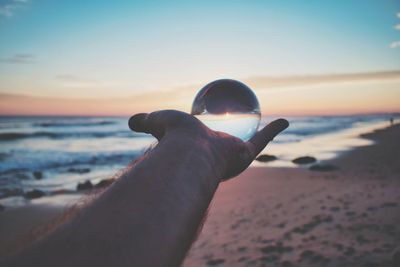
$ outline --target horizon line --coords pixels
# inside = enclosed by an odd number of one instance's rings
[[[400,110],[398,111],[376,112],[371,112],[337,113],[339,114],[331,113],[305,113],[301,114],[297,113],[296,114],[288,113],[283,113],[261,114],[261,117],[277,117],[281,116],[296,117],[309,117],[313,116],[318,117],[339,117],[344,116],[342,117],[349,116],[370,116],[393,115],[400,115]],[[91,114],[81,114],[77,115],[65,114],[35,114],[31,115],[27,114],[0,114],[0,118],[13,117],[56,117],[54,118],[61,117],[70,117],[74,118],[85,117],[113,117],[117,118],[128,117],[135,115],[136,114],[129,115],[123,114],[117,115],[119,114],[101,114],[97,115]],[[186,113],[189,114],[191,113]]]
[[[376,79],[383,79],[381,80],[400,78],[400,69],[395,70],[370,71],[364,72],[352,72],[317,74],[282,75],[269,76],[267,75],[255,75],[244,78],[236,79],[244,83],[253,84],[253,88],[262,89],[258,87],[264,87],[264,89],[276,89],[307,85],[313,85],[323,83],[355,82],[370,81]],[[79,98],[73,97],[63,97],[39,95],[23,93],[13,93],[2,91],[0,89],[0,96],[11,97],[20,97],[50,99],[84,100],[91,100],[100,99],[98,100],[110,99],[106,96],[96,97],[83,97]],[[192,84],[187,84],[185,85],[177,86],[161,91],[164,92],[169,92],[196,87],[199,91],[204,85]],[[159,92],[156,90],[149,90],[126,96],[126,98],[141,96],[142,95],[153,94]],[[122,98],[120,95],[113,98]],[[260,85],[260,83],[271,83],[269,84],[264,84]]]

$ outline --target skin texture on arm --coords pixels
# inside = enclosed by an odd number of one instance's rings
[[[287,121],[282,119],[273,122],[260,131],[248,142],[244,142],[239,139],[226,134],[210,130],[194,117],[183,112],[167,110],[144,114],[138,114],[132,117],[129,122],[130,129],[140,132],[150,133],[159,140],[158,145],[140,160],[128,167],[116,182],[87,207],[81,210],[78,215],[47,236],[9,260],[4,266],[161,266],[179,266],[191,245],[220,181],[233,177],[245,170],[259,152],[280,132],[288,126]]]

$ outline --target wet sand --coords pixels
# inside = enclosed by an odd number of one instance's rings
[[[364,266],[399,266],[392,260],[400,258],[400,124],[388,129],[369,134],[364,137],[377,141],[375,145],[359,148],[345,154],[330,163],[340,167],[336,170],[325,172],[311,171],[306,168],[282,168],[252,167],[235,179],[221,184],[210,208],[208,216],[201,233],[189,253],[183,265],[187,267],[196,266]],[[37,199],[27,206],[18,208],[7,208],[0,213],[0,256],[17,247],[19,240],[48,221],[64,213],[68,206],[51,204],[53,199]],[[398,256],[393,256],[396,251]]]
[[[400,125],[363,136],[376,141],[375,145],[359,148],[343,155],[339,158],[328,163],[338,166],[339,170],[324,172],[311,171],[306,168],[251,168],[235,179],[221,184],[211,206],[207,220],[200,235],[194,244],[184,263],[184,267],[199,266],[342,266],[400,266]]]

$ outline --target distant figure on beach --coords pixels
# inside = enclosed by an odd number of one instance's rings
[[[390,125],[393,125],[394,123],[394,118],[392,116],[390,119]]]
[[[166,110],[145,114],[137,114],[129,119],[129,127],[134,131],[152,134],[159,142],[156,147],[128,166],[115,183],[80,210],[64,215],[65,221],[48,234],[40,237],[36,242],[0,263],[1,266],[39,266],[43,267],[80,266],[84,267],[93,266],[179,266],[195,238],[204,219],[207,209],[220,182],[234,177],[246,169],[254,159],[276,135],[288,127],[288,122],[283,119],[274,121],[259,131],[247,142],[227,134],[211,130],[193,116],[176,110]]]

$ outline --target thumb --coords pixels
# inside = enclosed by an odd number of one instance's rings
[[[141,132],[151,134],[159,140],[162,138],[165,132],[165,127],[166,127],[162,121],[158,120],[157,119],[157,112],[154,112],[149,114],[147,113],[142,113],[136,114],[129,119],[128,124],[129,128],[134,131],[139,132]]]
[[[284,130],[289,126],[289,122],[287,120],[283,119],[279,119],[270,123],[261,130],[256,133],[250,140],[246,142],[246,144],[251,152],[253,157],[254,158],[266,147],[268,143],[274,139],[278,134]]]

